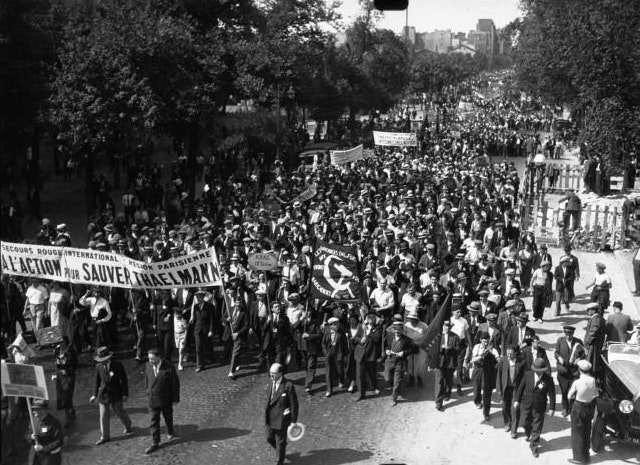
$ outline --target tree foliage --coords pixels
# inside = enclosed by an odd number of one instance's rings
[[[585,141],[614,163],[622,162],[625,154],[639,145],[640,100],[640,3],[621,0],[605,0],[594,2],[539,0],[522,0],[525,15],[522,22],[516,50],[516,62],[519,81],[528,91],[544,96],[549,102],[566,104],[585,116],[583,136]]]

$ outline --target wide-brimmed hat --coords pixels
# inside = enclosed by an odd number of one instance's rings
[[[532,371],[538,372],[542,372],[546,371],[549,367],[549,365],[546,359],[539,357],[534,360],[534,361],[531,367]]]
[[[339,319],[335,317],[330,317],[327,322],[329,325],[340,322],[339,321]]]
[[[101,346],[103,347],[99,347],[96,351],[96,355],[94,358],[95,361],[99,363],[107,360],[112,357],[113,353],[105,346]]]
[[[476,301],[472,301],[470,305],[466,306],[469,311],[479,312],[481,310],[481,306],[480,302]]]

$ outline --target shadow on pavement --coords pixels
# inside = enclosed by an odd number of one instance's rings
[[[199,429],[197,425],[191,424],[180,425],[176,428],[176,432],[180,438],[173,443],[180,443],[199,442],[220,441],[230,439],[251,434],[252,430],[242,429],[230,427],[213,428]]]
[[[299,453],[288,454],[287,457],[291,462],[297,465],[337,465],[355,463],[369,459],[374,454],[369,451],[365,451],[343,448],[336,449],[314,450],[302,455]]]

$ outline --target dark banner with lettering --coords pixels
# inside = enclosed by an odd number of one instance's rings
[[[311,281],[311,288],[312,296],[319,299],[341,302],[354,302],[361,300],[361,279],[359,273],[356,246],[344,246],[333,244],[329,244],[321,240],[317,240],[314,248]]]

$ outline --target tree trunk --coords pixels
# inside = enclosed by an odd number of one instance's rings
[[[90,150],[87,150],[84,161],[85,163],[85,197],[86,209],[87,217],[94,215],[96,206],[95,203],[93,179],[94,175],[93,173],[94,169],[93,154]]]
[[[186,185],[188,189],[189,199],[190,202],[193,206],[193,202],[196,197],[196,176],[197,164],[196,159],[199,150],[200,134],[199,128],[195,125],[191,125],[187,138],[187,174]]]

